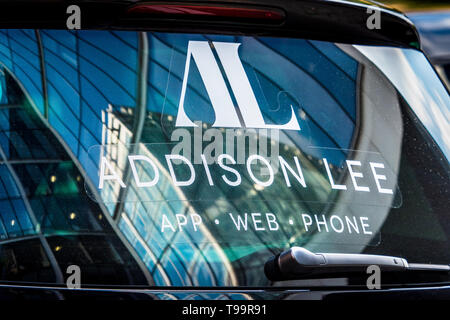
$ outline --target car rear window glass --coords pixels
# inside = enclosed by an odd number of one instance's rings
[[[292,246],[302,246],[317,252],[372,253],[399,256],[415,262],[448,263],[450,257],[448,213],[450,140],[448,126],[449,96],[421,52],[411,49],[346,45],[305,39],[220,35],[117,31],[0,30],[1,95],[0,100],[0,253],[3,258],[1,280],[41,282],[63,281],[69,265],[79,265],[86,284],[177,286],[269,286],[262,272],[266,259]],[[23,244],[30,243],[35,261],[24,255]]]

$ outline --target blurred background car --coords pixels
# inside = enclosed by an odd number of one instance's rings
[[[450,88],[450,1],[426,1],[408,0],[400,1],[381,1],[384,3],[402,11],[412,20],[420,34],[422,50],[424,51],[434,66],[439,75],[447,87]]]
[[[421,38],[422,48],[436,69],[441,78],[448,88],[450,88],[450,10],[444,11],[411,13],[409,16],[415,24],[418,29]]]

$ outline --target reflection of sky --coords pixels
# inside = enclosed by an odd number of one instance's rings
[[[405,49],[381,47],[354,46],[376,64],[379,69],[387,76],[405,99],[437,143],[449,161],[450,159],[450,97],[429,63],[421,52],[411,49]]]

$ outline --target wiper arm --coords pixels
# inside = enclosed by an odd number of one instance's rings
[[[379,255],[359,254],[331,253],[314,253],[302,247],[292,247],[292,248],[272,258],[265,263],[264,271],[268,279],[274,281],[303,279],[307,278],[341,276],[346,276],[354,274],[366,274],[367,267],[371,265],[377,265],[382,272],[401,272],[406,271],[435,272],[450,273],[450,265],[440,265],[408,263],[405,259],[396,257]]]

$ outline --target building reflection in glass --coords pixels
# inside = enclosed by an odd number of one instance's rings
[[[67,267],[72,264],[78,265],[83,271],[83,278],[87,283],[106,284],[146,284],[146,278],[126,247],[113,230],[98,205],[89,199],[84,191],[84,178],[53,132],[47,128],[29,104],[15,81],[6,71],[2,71],[3,93],[2,103],[0,107],[0,169],[1,173],[0,202],[0,239],[1,279],[9,281],[63,283]]]
[[[396,137],[388,144],[372,139],[374,132],[398,127],[370,125],[370,105],[379,104],[378,97],[361,93],[361,86],[377,82],[357,61],[334,44],[296,39],[296,51],[292,51],[288,40],[224,36],[184,35],[126,32],[1,30],[0,35],[0,60],[4,67],[4,97],[11,99],[2,104],[1,135],[3,192],[0,185],[1,204],[8,210],[2,211],[1,239],[6,262],[14,261],[8,248],[13,238],[18,247],[29,241],[40,267],[29,267],[45,275],[26,276],[32,281],[61,281],[66,265],[77,264],[90,275],[85,278],[86,283],[195,286],[267,285],[262,273],[263,262],[281,249],[293,244],[324,248],[326,241],[319,232],[308,233],[289,224],[287,215],[280,215],[281,233],[263,236],[249,231],[244,238],[230,238],[226,228],[216,228],[211,221],[222,212],[321,212],[328,216],[341,212],[360,212],[361,205],[351,205],[353,198],[344,199],[331,189],[323,171],[322,158],[329,158],[333,175],[343,184],[349,179],[342,168],[347,158],[356,156],[349,150],[375,150],[388,157],[387,161],[394,173],[398,173],[401,131],[385,133]],[[127,157],[130,145],[137,146],[139,152],[159,160],[160,156],[147,148],[150,143],[166,143],[165,152],[170,153],[170,135],[176,115],[186,56],[186,44],[188,40],[241,42],[242,46],[240,55],[251,83],[257,83],[253,89],[267,121],[275,122],[285,116],[289,106],[293,105],[302,124],[302,132],[279,132],[280,154],[287,158],[298,156],[312,184],[308,193],[289,192],[290,201],[267,201],[249,180],[244,180],[238,191],[231,195],[229,190],[217,187],[206,202],[189,202],[193,195],[211,192],[201,183],[196,190],[183,191],[163,178],[157,187],[144,190],[105,189],[102,193],[96,193],[93,181],[98,180],[98,159],[88,152],[92,146],[115,145],[114,152],[107,153],[108,159],[119,164]],[[161,234],[158,215],[197,212],[213,226],[198,233],[178,232]],[[187,112],[198,117],[209,129],[212,119],[208,96],[194,67],[186,98]],[[386,87],[386,106],[396,105],[389,113],[392,119],[401,123],[398,106],[394,89]],[[382,225],[393,199],[388,197],[381,207],[371,209],[377,218],[375,230]],[[272,186],[272,197],[279,195],[285,182],[277,179]],[[369,237],[350,250],[360,252],[371,242]],[[124,181],[130,178],[129,169],[120,164],[120,171]],[[18,265],[6,269],[12,274],[21,274]],[[174,201],[153,201],[169,195]],[[85,194],[85,180],[89,191],[96,201]],[[196,115],[196,109],[208,111]],[[363,161],[366,154],[356,154]],[[144,73],[141,65],[148,65]],[[256,53],[260,59],[252,59]]]

